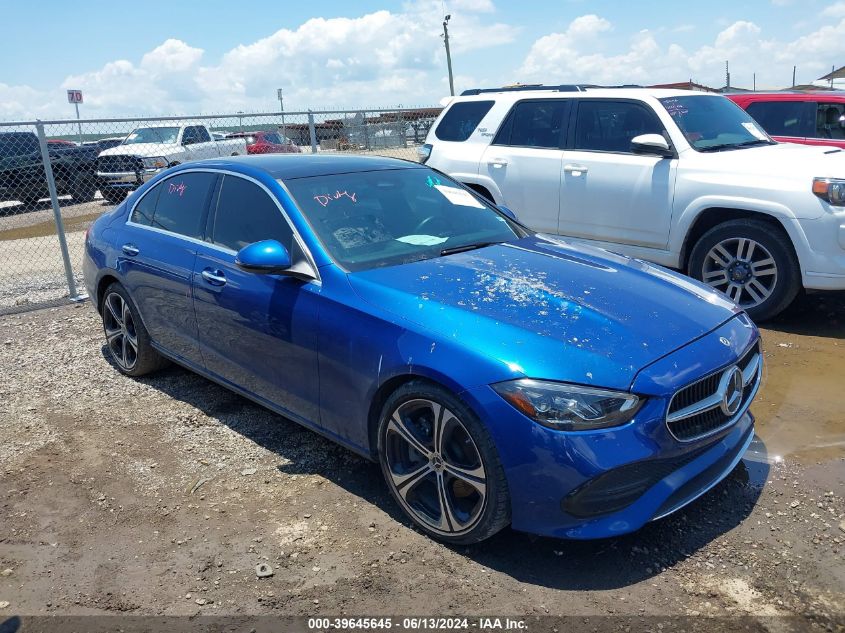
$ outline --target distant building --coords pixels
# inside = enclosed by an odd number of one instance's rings
[[[813,82],[814,85],[836,89],[845,90],[845,65],[823,76]]]
[[[650,85],[648,88],[667,89],[687,90],[705,92],[718,92],[719,90],[694,82],[690,79],[689,81],[671,83]]]

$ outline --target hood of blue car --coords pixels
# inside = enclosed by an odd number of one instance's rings
[[[575,244],[549,236],[531,236],[518,241],[408,264],[349,274],[350,284],[364,300],[432,333],[454,340],[506,365],[516,374],[627,390],[640,369],[718,327],[740,311],[734,304],[706,286],[668,270],[599,249]]]

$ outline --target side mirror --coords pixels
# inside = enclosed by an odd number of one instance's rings
[[[279,274],[288,270],[291,266],[291,259],[288,250],[276,240],[264,240],[247,245],[237,253],[235,262],[238,267],[245,271],[260,274]]]
[[[672,154],[668,143],[662,135],[658,134],[644,134],[634,137],[631,141],[631,151],[636,154],[647,154],[656,155],[669,158]]]
[[[501,205],[497,205],[499,210],[503,213],[510,218],[514,220],[518,220],[516,213],[508,207]]]

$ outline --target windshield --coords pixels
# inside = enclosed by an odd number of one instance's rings
[[[659,100],[665,108],[693,148],[699,151],[710,151],[734,149],[749,146],[774,143],[764,130],[742,109],[726,97],[715,96],[688,96],[663,98]]]
[[[123,142],[123,144],[155,143],[158,144],[176,144],[180,127],[155,127],[153,128],[136,128]]]
[[[426,168],[402,168],[395,169],[291,179],[284,182],[302,212],[333,259],[340,265],[352,272],[442,256],[492,243],[514,240],[527,234],[521,227],[450,179]]]

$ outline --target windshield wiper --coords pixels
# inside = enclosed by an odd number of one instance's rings
[[[704,152],[709,152],[722,151],[728,149],[732,149],[755,146],[761,144],[771,145],[772,144],[776,144],[776,142],[762,139],[755,139],[753,140],[747,141],[740,143],[732,143],[715,145],[701,148],[697,151]]]
[[[464,252],[478,249],[493,245],[503,243],[500,241],[489,241],[487,242],[481,242],[468,244],[442,249],[439,255],[444,256]]]

